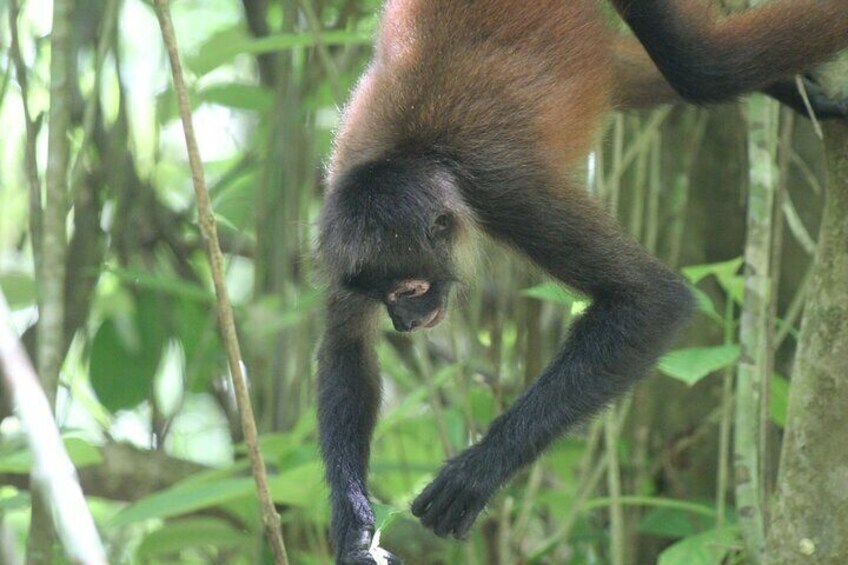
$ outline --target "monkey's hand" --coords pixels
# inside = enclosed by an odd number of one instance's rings
[[[402,561],[393,554],[379,546],[379,533],[375,534],[372,527],[364,527],[348,535],[348,539],[351,540],[337,558],[337,565],[402,565]]]
[[[468,449],[447,463],[436,477],[413,502],[411,510],[414,515],[419,518],[424,526],[431,529],[439,536],[453,536],[460,539],[465,536],[499,484],[492,476],[493,466],[487,465],[480,455],[479,445]]]

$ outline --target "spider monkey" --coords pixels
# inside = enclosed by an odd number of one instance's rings
[[[618,229],[575,179],[574,171],[584,162],[607,111],[681,100],[702,104],[724,101],[753,90],[768,92],[798,110],[804,107],[791,79],[848,45],[848,7],[844,0],[784,0],[719,19],[704,0],[612,0],[614,6],[639,41],[618,39],[608,28],[595,0],[389,0],[385,5],[374,58],[345,111],[328,172],[326,203],[319,221],[318,253],[329,278],[325,334],[318,355],[318,409],[321,447],[331,492],[333,539],[338,563],[376,564],[369,551],[375,524],[366,484],[370,440],[380,403],[380,375],[374,347],[379,309],[385,306],[396,330],[404,332],[434,326],[443,319],[453,284],[459,277],[458,245],[476,228],[533,261],[554,278],[592,298],[592,304],[572,328],[561,350],[537,379],[491,426],[484,438],[449,461],[412,504],[412,513],[439,536],[463,537],[495,491],[573,425],[602,409],[648,371],[688,317],[693,300],[684,282]],[[823,117],[845,117],[846,105],[813,91],[813,107]],[[389,563],[401,562],[387,553]]]

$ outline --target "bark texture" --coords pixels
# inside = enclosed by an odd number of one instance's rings
[[[812,281],[800,338],[790,398],[788,418],[778,482],[778,501],[774,510],[766,554],[768,563],[792,564],[796,563],[841,564],[848,562],[848,124],[836,123],[827,125],[825,134],[828,173],[827,198]],[[833,70],[832,75],[846,77],[843,65],[840,72]]]

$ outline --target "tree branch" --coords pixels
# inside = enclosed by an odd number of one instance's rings
[[[210,265],[217,298],[217,308],[223,341],[227,350],[232,378],[241,417],[241,422],[244,433],[262,511],[262,519],[277,565],[287,565],[288,561],[282,534],[280,520],[271,497],[265,466],[258,444],[258,436],[252,407],[243,368],[243,363],[236,331],[232,307],[225,284],[223,269],[223,259],[217,233],[217,227],[204,177],[199,150],[194,132],[189,99],[184,79],[176,40],[167,0],[155,0],[156,11],[171,66],[175,90],[181,115],[197,203],[201,231],[206,242]]]

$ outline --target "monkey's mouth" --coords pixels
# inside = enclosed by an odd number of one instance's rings
[[[425,328],[432,328],[436,326],[444,320],[446,312],[444,307],[440,307],[429,315],[423,320],[422,325]]]

